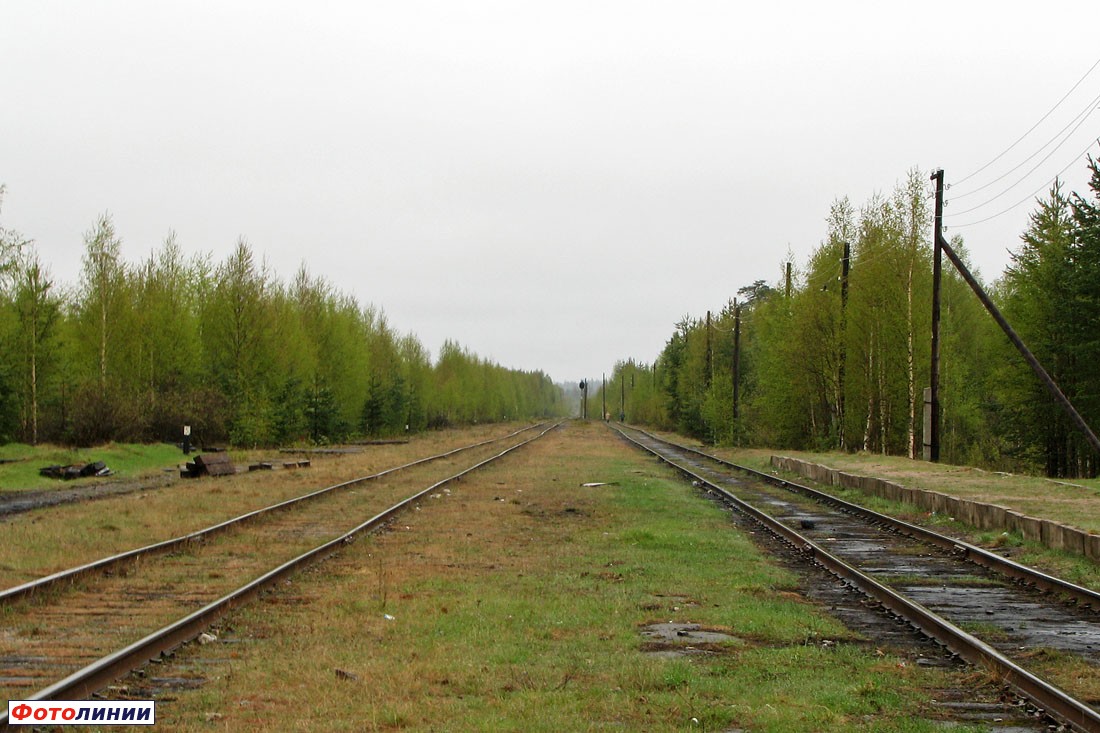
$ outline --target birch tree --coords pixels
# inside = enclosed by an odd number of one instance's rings
[[[24,434],[33,446],[39,442],[39,406],[40,390],[45,372],[53,353],[51,348],[60,314],[60,301],[48,272],[41,263],[37,253],[28,253],[18,270],[14,302],[19,322],[19,344],[23,363],[24,407],[23,412]]]
[[[121,242],[116,233],[112,218],[104,213],[84,236],[85,249],[82,278],[80,285],[81,299],[82,324],[94,334],[95,349],[100,397],[106,398],[108,374],[108,357],[112,350],[116,336],[120,330],[116,321],[125,306],[121,290],[125,283],[125,272],[121,257]]]

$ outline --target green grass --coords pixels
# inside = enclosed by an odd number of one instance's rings
[[[351,545],[342,556],[295,580],[292,593],[310,597],[308,603],[252,605],[231,622],[232,633],[253,643],[228,647],[243,656],[224,669],[203,665],[209,681],[201,691],[173,693],[179,700],[158,708],[158,716],[175,730],[207,730],[210,712],[228,729],[529,731],[616,730],[677,731],[940,731],[942,727],[926,720],[930,699],[951,682],[951,672],[920,668],[892,652],[873,649],[797,592],[793,574],[767,561],[745,535],[732,528],[728,514],[663,469],[592,429],[574,428],[545,449],[531,447],[504,466],[463,480],[453,496],[397,521],[393,532]],[[733,637],[699,655],[670,658],[646,653],[642,626],[671,620],[700,624]],[[617,485],[584,490],[579,483],[597,478]],[[182,661],[226,652],[190,649]],[[335,669],[356,679],[333,685]]]
[[[846,472],[877,477],[893,481],[907,487],[935,491],[965,499],[1001,505],[1028,515],[1066,523],[1086,530],[1100,532],[1100,479],[1051,480],[1043,477],[987,471],[976,468],[865,453],[778,451],[755,449],[718,449],[716,453],[747,466],[771,473],[770,458],[773,454],[787,456],[823,465]]]
[[[113,472],[115,476],[132,477],[151,472],[175,465],[186,460],[179,448],[166,444],[141,445],[137,444],[111,444],[94,448],[70,449],[53,446],[31,446],[20,444],[0,445],[0,459],[18,459],[13,463],[0,463],[0,491],[57,488],[93,483],[103,479],[87,478],[68,481],[46,478],[39,475],[39,469],[52,465],[66,465],[103,461]]]

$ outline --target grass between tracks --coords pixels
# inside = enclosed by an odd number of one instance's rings
[[[191,532],[214,523],[333,484],[491,437],[499,437],[518,429],[521,425],[493,425],[461,430],[438,431],[416,436],[409,444],[369,446],[359,453],[321,458],[315,457],[311,469],[264,471],[214,478],[180,480],[156,489],[45,508],[4,518],[0,523],[4,539],[0,544],[0,587],[5,588],[82,563]],[[270,450],[268,457],[278,455]]]
[[[796,593],[796,577],[768,562],[717,506],[702,499],[665,469],[631,451],[599,425],[573,425],[508,458],[506,463],[471,476],[398,519],[389,532],[359,542],[223,623],[220,644],[187,648],[156,675],[206,678],[201,688],[164,693],[157,723],[173,730],[473,730],[788,731],[799,730],[931,731],[943,728],[921,719],[935,690],[950,684],[950,673],[916,667],[903,657],[859,643],[839,624]],[[730,635],[728,640],[696,645],[693,654],[676,641],[643,638],[643,626],[671,621],[695,624]],[[581,487],[592,480],[612,485]]]

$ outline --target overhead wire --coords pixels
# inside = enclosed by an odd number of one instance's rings
[[[1056,153],[1084,123],[1095,110],[1095,105],[1083,118],[1082,117],[1061,142],[1018,180],[1009,187],[982,203],[959,212],[951,212],[949,216],[955,216],[970,213],[987,206],[1017,187]],[[1084,152],[1076,156],[1070,165],[1080,159]],[[1100,101],[1100,95],[1098,95],[1093,104]],[[1062,170],[1068,169],[1068,165]],[[1091,140],[1088,147],[1092,145]]]
[[[950,198],[953,201],[969,197],[991,186],[1007,177],[1030,161],[1058,139],[1074,122],[1079,122],[1070,133],[1070,135],[1077,130],[1084,121],[1083,116],[1086,120],[1097,108],[1097,104],[1100,104],[1100,94],[1096,95],[1083,109],[1060,130],[1038,149],[1015,166],[999,176],[977,188],[962,194],[952,194]],[[1069,138],[1068,134],[1058,147],[1064,144]],[[1020,180],[1009,189],[1019,184],[1024,179]]]
[[[1089,145],[1053,177],[1037,188],[1030,194],[1021,200],[997,213],[982,219],[961,224],[951,224],[950,228],[965,228],[988,222],[1001,216],[1009,212],[1030,201],[1044,189],[1049,187],[1065,173],[1070,167],[1079,162],[1082,157],[1086,154],[1093,144],[1100,144],[1100,138],[1094,141],[1090,141]],[[945,225],[944,229],[945,231],[949,228]]]
[[[987,206],[1017,187],[1056,153],[1089,118],[1095,111],[1100,100],[1100,93],[1069,122],[1037,150],[1015,166],[991,181],[971,191],[952,197],[957,200],[975,194],[1004,179],[1025,165],[1053,143],[1072,125],[1072,129],[1042,160],[1009,187],[978,205],[959,212],[950,212],[950,216],[965,214]],[[986,170],[1014,149],[1055,112],[1100,65],[1098,58],[1061,98],[1021,136],[987,163],[947,187],[960,185]],[[986,222],[1011,211],[1029,200],[1056,180],[1085,154],[1092,145],[1093,141],[1056,175],[1023,200],[987,218],[963,224],[953,224],[951,228],[962,228]],[[901,242],[889,245],[865,259],[858,259],[853,252],[852,264],[863,267],[897,251],[909,248]],[[813,288],[840,280],[840,274],[819,272],[814,275],[808,275],[803,282],[804,288]]]
[[[1100,64],[1100,59],[1099,58],[1056,104],[1030,128],[1007,148],[987,163],[954,183],[954,185],[959,185],[982,172],[995,163],[1012,150],[1051,115],[1085,80]]]

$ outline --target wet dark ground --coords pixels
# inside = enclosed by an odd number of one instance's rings
[[[1054,649],[1075,654],[1100,668],[1100,614],[1071,607],[1051,597],[1004,580],[982,568],[777,487],[738,478],[696,458],[676,453],[674,459],[691,465],[696,472],[740,498],[759,507],[835,555],[978,636],[1007,655],[1019,657],[1035,649]],[[879,605],[818,566],[808,564],[803,555],[737,512],[729,509],[732,521],[754,537],[758,545],[780,560],[801,578],[801,592],[824,608],[876,648],[885,648],[921,666],[964,666],[950,652],[923,636],[907,622],[893,617]],[[1010,692],[992,687],[988,689],[945,690],[938,701],[935,717],[949,723],[978,723],[1000,733],[1007,731],[1044,731],[1058,729]],[[990,629],[994,630],[994,639],[985,638]],[[716,492],[709,497],[720,502]]]
[[[962,670],[966,665],[942,646],[923,635],[907,622],[894,617],[859,591],[844,584],[820,566],[807,564],[801,554],[742,515],[729,509],[732,522],[751,535],[755,543],[799,577],[799,591],[808,599],[818,604],[865,640],[865,644],[897,656],[921,667],[948,667]],[[1003,689],[991,685],[980,688],[959,688],[941,690],[929,715],[943,724],[948,731],[952,724],[982,726],[995,733],[1049,733],[1052,725],[1023,700]]]
[[[1080,612],[1012,584],[1002,585],[981,568],[946,556],[929,557],[934,551],[922,544],[900,553],[886,552],[886,547],[905,539],[844,515],[834,516],[830,508],[807,506],[806,501],[773,487],[760,487],[767,511],[847,561],[862,558],[857,564],[866,572],[897,578],[912,578],[916,582],[891,585],[960,626],[968,623],[1001,626],[1005,639],[994,646],[1022,649],[1045,647],[1081,654],[1100,666],[1100,633],[1095,614]],[[800,577],[800,593],[823,607],[875,648],[882,648],[921,666],[963,666],[953,655],[836,578],[818,566],[809,566],[800,554],[741,515],[729,509],[731,520]],[[984,689],[945,689],[937,700],[933,717],[950,729],[952,723],[986,726],[997,733],[1020,733],[1055,730],[1021,699],[992,686]],[[0,494],[0,517],[55,505],[162,488],[179,480],[174,472],[140,479],[100,482],[78,487]],[[194,677],[172,678],[149,677],[136,685],[142,694],[161,694],[202,684],[201,670]],[[756,486],[696,464],[702,474],[742,498],[757,491]],[[708,642],[690,629],[681,639],[696,648]]]
[[[984,640],[1010,657],[1037,648],[1053,648],[1076,655],[1100,668],[1100,613],[1064,604],[1057,599],[1004,579],[981,567],[924,544],[824,506],[814,504],[778,488],[725,478],[723,487],[767,511],[831,553],[964,629],[998,629],[996,635]]]
[[[92,483],[70,487],[51,489],[16,491],[0,492],[0,519],[9,516],[37,509],[71,503],[92,500],[125,494],[162,488],[169,486],[178,481],[178,469],[173,468],[160,474],[131,479],[109,480],[98,480]]]

